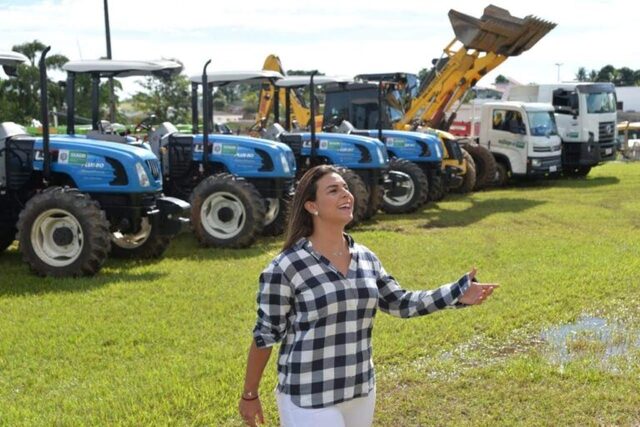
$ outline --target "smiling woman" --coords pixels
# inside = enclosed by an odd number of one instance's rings
[[[353,217],[354,198],[337,168],[324,165],[311,168],[301,179],[294,197],[283,251],[267,266],[260,276],[258,316],[249,352],[245,382],[239,405],[240,414],[248,426],[256,426],[256,420],[264,422],[258,389],[261,378],[273,345],[281,341],[278,369],[277,399],[281,426],[370,426],[373,421],[375,401],[375,379],[372,359],[371,336],[373,321],[377,309],[397,317],[406,318],[429,314],[447,307],[458,307],[483,303],[497,285],[475,283],[475,268],[456,281],[431,291],[410,292],[402,289],[395,279],[386,272],[376,255],[343,231]]]

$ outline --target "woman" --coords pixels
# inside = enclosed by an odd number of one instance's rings
[[[472,282],[476,272],[475,268],[457,281],[432,291],[410,292],[401,289],[393,277],[387,274],[375,254],[344,233],[345,226],[353,219],[354,198],[335,167],[324,165],[311,168],[301,179],[293,200],[284,249],[261,274],[258,298],[258,318],[249,352],[244,388],[239,405],[240,414],[250,427],[264,421],[258,392],[260,380],[274,344],[282,341],[278,362],[277,400],[282,426],[371,426],[375,402],[375,383],[371,352],[371,329],[376,309],[404,318],[427,314],[446,307],[479,304],[489,296],[496,285]]]

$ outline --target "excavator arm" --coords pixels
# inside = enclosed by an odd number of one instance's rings
[[[399,129],[405,129],[419,125],[443,128],[444,114],[457,101],[464,97],[468,90],[472,87],[486,74],[501,64],[510,56],[516,56],[529,49],[557,25],[532,16],[522,19],[511,16],[507,10],[491,5],[485,8],[483,16],[479,19],[450,9],[449,16],[456,37],[445,48],[443,54],[423,84],[417,97],[413,99],[405,115],[394,126]]]
[[[290,120],[296,120],[302,127],[306,127],[309,123],[311,115],[310,110],[298,92],[294,89],[288,89],[282,88],[278,91],[279,95],[278,100],[280,106],[286,105],[287,101],[287,91],[288,93],[292,116]],[[257,121],[252,128],[257,129],[264,128],[269,117],[273,112],[275,101],[276,88],[269,83],[264,83],[261,88],[259,99],[259,106],[258,110]],[[271,54],[266,58],[262,69],[280,72],[281,74],[285,75],[281,62],[278,56]],[[320,123],[317,122],[318,118],[316,118],[316,130],[322,127],[322,116],[318,116],[320,119]]]

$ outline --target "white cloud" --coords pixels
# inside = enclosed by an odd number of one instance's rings
[[[431,65],[431,59],[440,56],[444,47],[454,37],[446,14],[450,7],[474,16],[481,16],[484,5],[472,0],[454,0],[448,3],[413,0],[394,2],[327,0],[315,3],[287,0],[275,2],[248,0],[241,2],[222,1],[208,2],[189,0],[168,3],[146,0],[131,1],[109,0],[113,56],[122,59],[147,59],[159,57],[174,57],[184,62],[187,74],[198,74],[207,58],[213,59],[211,69],[260,68],[267,54],[279,54],[286,69],[317,69],[330,74],[352,74],[361,72],[391,70],[417,71]],[[562,80],[572,79],[579,66],[597,70],[608,63],[640,69],[640,56],[632,35],[636,24],[627,2],[587,0],[509,2],[501,1],[494,2],[519,17],[534,15],[558,23],[557,27],[529,51],[508,60],[482,80],[481,84],[490,84],[498,73],[508,75],[522,82],[556,81],[559,62]],[[34,0],[27,2],[7,0],[0,2],[3,23],[0,34],[7,50],[13,45],[36,39],[52,45],[54,53],[62,53],[73,59],[105,56],[103,2],[99,0]]]

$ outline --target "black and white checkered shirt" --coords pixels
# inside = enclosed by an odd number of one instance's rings
[[[289,394],[296,405],[307,408],[319,408],[367,395],[375,383],[372,359],[371,338],[373,320],[377,308],[394,316],[405,318],[428,314],[456,304],[458,299],[468,288],[469,280],[466,274],[455,283],[448,284],[432,291],[409,292],[402,289],[393,277],[387,274],[375,254],[365,247],[355,243],[350,236],[345,235],[348,241],[351,260],[346,278],[328,260],[313,249],[310,241],[303,237],[291,248],[280,253],[261,274],[258,298],[258,317],[253,336],[258,348],[265,348],[282,341],[278,361],[278,391]]]

